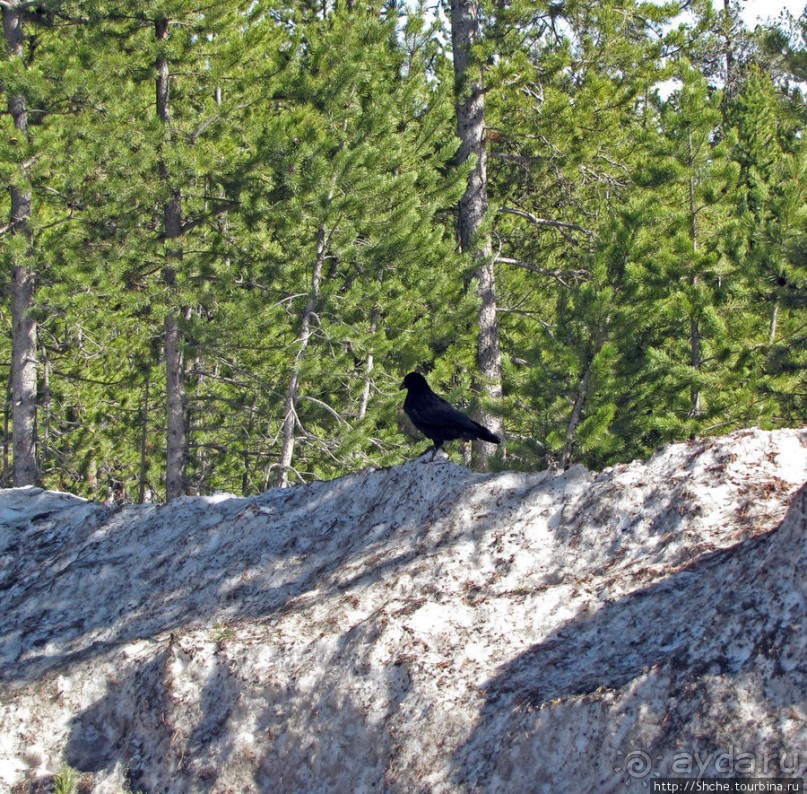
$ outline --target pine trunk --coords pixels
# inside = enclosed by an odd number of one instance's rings
[[[481,67],[474,58],[472,48],[480,38],[478,0],[451,0],[451,26],[456,98],[457,126],[460,143],[458,162],[462,164],[473,158],[474,163],[465,192],[459,202],[458,237],[461,251],[471,253],[477,264],[475,275],[480,305],[478,320],[477,364],[480,378],[475,388],[485,393],[486,398],[475,412],[475,418],[498,435],[503,435],[501,418],[486,411],[485,403],[499,401],[502,395],[502,370],[495,286],[495,277],[489,239],[482,235],[482,227],[487,211],[487,154],[485,142],[485,99]],[[473,441],[474,460],[478,468],[487,469],[493,447],[483,442]]]
[[[690,366],[699,374],[702,366],[701,337],[700,324],[697,309],[693,308],[690,318]],[[695,176],[690,172],[689,187],[689,208],[690,234],[693,256],[698,252],[698,233]],[[701,414],[701,394],[699,386],[693,385],[690,390],[691,417],[697,419]],[[693,264],[693,274],[691,280],[693,288],[697,290],[698,282],[698,275]],[[694,168],[691,135],[689,140],[690,170]]]
[[[592,341],[585,368],[579,380],[575,400],[567,429],[564,448],[561,458],[561,465],[564,470],[570,466],[577,443],[577,431],[582,421],[591,386],[591,381],[594,374],[594,364],[609,336],[610,332],[611,314],[609,313],[606,317],[596,336]]]
[[[318,234],[317,251],[313,269],[309,296],[301,320],[300,333],[298,338],[299,346],[292,368],[284,406],[284,416],[282,430],[282,444],[281,453],[274,480],[275,487],[286,488],[290,483],[289,474],[291,470],[296,440],[295,428],[298,423],[296,409],[299,394],[301,365],[311,338],[320,292],[323,267],[327,245],[327,237],[325,228],[320,228]]]
[[[0,487],[5,488],[9,487],[9,478],[11,474],[10,465],[10,448],[11,444],[10,429],[10,418],[12,400],[11,396],[12,374],[9,370],[5,396],[3,417],[4,421],[3,428],[3,456],[2,475],[0,478]]]
[[[482,69],[473,57],[472,48],[479,41],[478,0],[451,0],[451,27],[456,99],[457,127],[460,143],[457,159],[460,166],[473,157],[475,164],[468,178],[466,189],[459,203],[459,216],[458,227],[460,248],[464,252],[470,252],[477,256],[484,253],[485,243],[480,243],[477,238],[487,211],[487,152],[485,144],[485,96],[482,81]]]
[[[251,454],[250,441],[253,437],[254,433],[257,413],[257,396],[253,394],[250,405],[246,436],[242,456],[242,463],[243,469],[242,473],[241,488],[242,495],[247,496],[250,492],[253,476],[251,460]]]
[[[34,296],[35,275],[25,261],[15,261],[11,268],[12,359],[11,364],[11,383],[14,486],[34,485],[38,478],[36,456],[37,339],[37,327],[32,312]],[[32,209],[32,194],[29,175],[23,166],[15,182],[9,186],[11,209],[9,232],[26,238],[26,258],[30,258],[33,245],[29,226]],[[2,5],[4,35],[9,57],[22,59],[24,52],[24,36],[22,2],[10,0]],[[23,94],[15,94],[8,97],[8,110],[19,138],[27,141],[28,133],[27,99]]]
[[[12,414],[14,486],[18,487],[35,484],[37,477],[36,452],[37,338],[37,326],[31,315],[34,291],[34,276],[26,267],[18,265],[12,268]]]
[[[357,415],[358,420],[361,421],[365,418],[370,399],[372,387],[372,375],[374,367],[374,357],[372,353],[368,353],[365,363],[362,392],[359,404]],[[374,306],[371,313],[370,331],[374,334],[377,329],[379,316],[378,307]]]
[[[768,344],[773,345],[776,338],[778,321],[779,309],[778,305],[775,301],[774,304],[771,315],[771,319],[769,325]]]
[[[149,365],[146,376],[140,422],[139,465],[138,503],[143,504],[146,500],[146,484],[148,468],[148,429],[150,405],[151,365]]]
[[[579,382],[575,401],[567,428],[565,444],[561,459],[561,467],[565,470],[569,468],[577,441],[576,434],[581,421],[589,390],[593,371],[594,356],[592,356]]]
[[[184,357],[182,333],[174,316],[170,315],[165,320],[165,349],[167,388],[167,434],[166,457],[166,499],[170,500],[186,493],[187,443],[187,411],[184,378]]]
[[[185,494],[187,489],[187,465],[189,458],[188,424],[183,334],[176,314],[170,310],[165,322],[165,356],[167,389],[166,394],[166,500],[170,500]],[[181,191],[170,187],[170,175],[167,167],[162,160],[159,164],[160,176],[166,187],[170,189],[170,197],[163,206],[163,221],[167,261],[179,264],[182,258],[182,249],[179,240],[182,230]],[[158,116],[167,128],[171,121],[170,88],[170,70],[167,58],[161,55],[157,60],[156,105]],[[158,19],[155,23],[155,36],[158,41],[167,41],[169,24],[167,19]],[[172,264],[164,269],[164,281],[169,288],[176,287],[176,272]],[[166,145],[171,145],[167,139],[168,133],[166,128]]]

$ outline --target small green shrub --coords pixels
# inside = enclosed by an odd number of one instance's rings
[[[76,770],[66,764],[53,779],[53,788],[54,794],[77,794],[79,778]]]

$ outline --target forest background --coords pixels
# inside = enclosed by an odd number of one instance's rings
[[[648,454],[663,443],[755,425],[769,428],[801,424],[807,417],[807,247],[805,103],[807,19],[784,14],[749,31],[734,2],[715,9],[708,0],[650,3],[633,0],[451,0],[450,5],[319,0],[68,0],[1,0],[5,45],[0,63],[0,177],[0,373],[4,378],[2,486],[38,484],[108,501],[151,501],[219,490],[245,494],[402,461],[419,448],[401,410],[400,379],[413,368],[426,373],[433,388],[505,436],[505,444],[463,451],[474,467],[536,470],[579,462],[595,469]]]

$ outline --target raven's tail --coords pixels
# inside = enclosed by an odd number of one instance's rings
[[[501,438],[483,426],[477,423],[477,438],[484,441],[496,444],[500,444]]]

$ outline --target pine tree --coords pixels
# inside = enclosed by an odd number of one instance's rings
[[[69,278],[48,292],[55,313],[47,331],[53,418],[51,475],[72,489],[112,499],[162,498],[163,446],[157,440],[166,421],[165,318],[177,317],[187,388],[187,489],[252,491],[279,481],[284,420],[292,403],[295,418],[285,479],[327,476],[371,461],[400,459],[403,448],[394,409],[401,370],[429,363],[452,336],[453,318],[469,307],[461,302],[448,231],[441,214],[459,198],[459,177],[448,166],[457,142],[452,134],[450,86],[427,76],[426,68],[447,68],[435,45],[413,17],[402,41],[392,20],[369,12],[348,17],[343,12],[293,30],[254,6],[238,23],[213,29],[214,17],[194,20],[192,12],[161,39],[148,7],[136,18],[100,6],[83,28],[106,79],[92,86],[92,114],[76,125],[69,177],[81,223],[62,230],[55,248]],[[160,67],[183,63],[182,75],[171,81],[170,103],[157,113],[161,87]],[[436,323],[434,313],[459,302],[462,308]],[[193,77],[193,63],[204,64],[199,77]]]
[[[783,384],[773,387],[768,372],[769,352],[778,347],[781,322],[781,284],[787,281],[789,252],[793,250],[786,241],[796,235],[801,222],[793,208],[801,195],[800,186],[792,181],[792,176],[799,174],[802,144],[792,121],[790,102],[776,88],[771,77],[757,61],[746,64],[744,79],[736,98],[729,108],[727,121],[735,127],[736,135],[733,157],[739,168],[739,183],[736,197],[735,222],[728,230],[730,235],[726,245],[751,300],[746,311],[747,327],[743,335],[744,349],[737,357],[735,367],[743,381],[752,384],[757,394],[753,421],[763,424],[777,422],[778,401],[769,399],[770,391],[779,391]]]
[[[649,130],[646,162],[636,171],[635,180],[646,192],[648,231],[654,244],[636,257],[634,300],[640,301],[648,315],[641,323],[653,331],[641,334],[642,355],[638,357],[625,347],[626,361],[643,361],[641,399],[654,408],[650,414],[622,420],[622,432],[638,441],[646,434],[651,444],[692,434],[727,419],[725,394],[727,383],[726,359],[736,342],[736,329],[731,325],[744,296],[737,293],[733,271],[722,250],[722,232],[730,213],[729,197],[738,177],[728,158],[729,147],[721,138],[721,93],[710,90],[702,73],[682,63],[678,71],[683,86],[662,103],[659,121],[661,137]],[[633,342],[630,334],[623,341]],[[651,446],[645,441],[640,448]]]
[[[807,414],[807,326],[804,319],[807,312],[807,196],[804,191],[807,184],[807,148],[802,141],[795,153],[783,157],[777,166],[778,186],[770,209],[777,222],[768,226],[765,244],[771,251],[771,258],[776,264],[775,272],[769,278],[768,285],[776,312],[777,321],[766,347],[764,369],[765,375],[763,387],[777,403],[776,423],[788,426],[799,425]]]
[[[3,75],[0,79],[11,124],[6,126],[9,142],[8,161],[15,164],[6,174],[10,200],[9,221],[3,231],[10,236],[7,264],[10,270],[11,324],[12,344],[10,390],[13,430],[13,473],[15,486],[34,485],[38,476],[36,457],[37,335],[33,313],[36,272],[33,233],[33,192],[31,172],[33,148],[29,131],[29,106],[32,92],[38,76],[26,63],[26,24],[22,0],[2,4],[2,9],[6,54]]]
[[[394,22],[368,12],[337,10],[320,22],[307,24],[304,40],[287,72],[280,112],[265,118],[255,141],[260,180],[243,194],[247,224],[262,223],[263,262],[252,278],[270,287],[278,358],[268,368],[267,379],[280,399],[273,407],[280,448],[270,481],[281,486],[329,471],[353,456],[365,461],[388,450],[389,441],[378,437],[380,412],[389,419],[389,402],[370,399],[395,361],[403,355],[409,367],[433,357],[427,343],[434,331],[425,331],[422,343],[411,343],[433,320],[430,314],[444,297],[446,274],[436,267],[452,259],[445,231],[434,215],[456,198],[456,179],[444,177],[454,141],[450,134],[447,93],[431,88],[422,72],[405,65],[394,35]],[[377,367],[382,352],[388,364]],[[401,378],[393,368],[392,383]]]
[[[250,51],[237,52],[247,33],[245,12],[236,7],[194,7],[184,3],[142,3],[135,16],[107,4],[90,21],[109,80],[100,103],[103,108],[90,131],[98,167],[87,200],[93,209],[87,213],[88,232],[97,244],[115,251],[116,266],[104,275],[99,285],[122,310],[146,320],[145,354],[135,356],[129,380],[149,392],[140,399],[151,422],[161,414],[165,423],[165,494],[170,499],[194,489],[188,471],[194,449],[190,432],[193,397],[188,395],[189,359],[198,357],[193,330],[199,318],[208,318],[216,300],[209,287],[230,266],[216,243],[221,233],[222,213],[232,204],[226,188],[233,175],[226,158],[233,145],[227,136],[238,130],[246,89],[238,69]],[[140,472],[145,473],[146,429],[140,429]],[[153,409],[158,394],[164,394],[164,408],[158,412]],[[164,363],[164,379],[157,376],[158,359]]]
[[[57,251],[50,241],[73,221],[77,209],[65,179],[70,159],[69,150],[74,121],[86,110],[86,64],[80,61],[86,54],[81,45],[81,32],[70,3],[42,5],[13,0],[2,3],[5,48],[0,66],[0,89],[3,94],[3,134],[0,138],[0,166],[7,189],[8,204],[2,208],[9,222],[0,228],[0,236],[4,236],[2,252],[4,293],[9,299],[8,337],[11,341],[9,395],[14,450],[13,477],[15,485],[32,484],[40,479],[49,454],[47,401],[41,423],[38,416],[38,391],[46,402],[51,389],[42,334],[42,289],[62,276],[53,266]],[[8,465],[4,466],[3,481],[8,480]]]
[[[487,214],[488,194],[484,74],[475,49],[481,41],[480,9],[478,0],[452,0],[450,13],[452,49],[456,90],[457,128],[460,144],[457,161],[460,166],[470,164],[467,187],[458,205],[458,235],[460,251],[472,255],[475,265],[474,272],[480,304],[478,320],[477,364],[486,400],[475,412],[475,418],[499,436],[503,434],[502,418],[489,410],[485,403],[500,401],[502,394],[502,357],[499,336],[494,266],[489,235],[483,228]],[[475,440],[473,447],[475,458],[480,468],[487,469],[490,446]]]
[[[632,189],[630,174],[647,116],[651,87],[666,75],[661,59],[666,44],[660,29],[672,8],[583,3],[548,9],[513,3],[495,16],[491,31],[495,76],[491,83],[510,89],[488,94],[494,145],[491,151],[491,194],[498,208],[494,233],[499,244],[504,346],[511,363],[506,374],[522,397],[508,402],[521,440],[516,456],[539,454],[539,461],[569,465],[583,450],[582,459],[589,460],[598,443],[608,445],[607,430],[611,399],[598,406],[613,358],[612,336],[620,332],[611,303],[622,286],[623,244],[612,238],[621,227],[613,219]],[[533,415],[526,423],[520,403],[526,399]]]
[[[661,442],[748,425],[802,422],[805,409],[805,162],[798,26],[744,32],[732,6],[716,9],[696,0],[687,26],[665,26],[677,7],[638,3],[454,4],[455,57],[446,52],[445,18],[413,8],[313,2],[213,4],[66,0],[52,4],[2,3],[9,23],[0,74],[4,105],[0,166],[4,177],[2,359],[28,375],[10,386],[4,422],[27,446],[14,454],[14,483],[34,480],[108,501],[143,501],[222,489],[247,493],[402,460],[413,453],[398,388],[403,373],[422,367],[435,387],[467,410],[492,410],[484,388],[502,383],[495,409],[506,425],[508,465],[530,468],[583,462],[594,467],[648,453]],[[668,97],[655,91],[661,79],[679,78]],[[9,444],[5,444],[4,485],[12,482]]]

